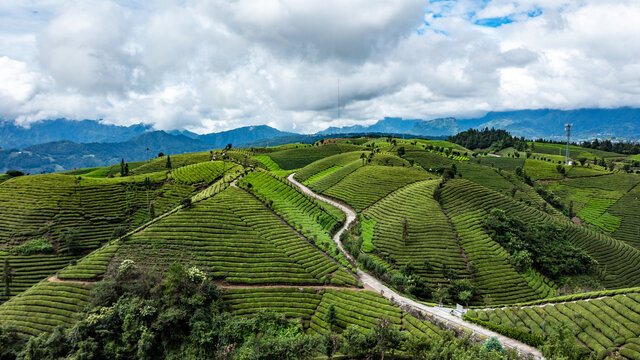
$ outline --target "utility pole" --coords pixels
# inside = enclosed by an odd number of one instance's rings
[[[566,156],[565,163],[566,165],[570,165],[570,135],[572,124],[570,123],[566,123],[565,128],[567,137],[566,152]]]

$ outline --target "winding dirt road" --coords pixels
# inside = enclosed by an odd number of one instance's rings
[[[527,355],[534,359],[544,359],[541,352],[537,349],[528,345],[481,327],[475,324],[465,321],[458,317],[451,314],[451,309],[429,306],[422,304],[398,294],[386,286],[379,280],[358,268],[357,272],[357,276],[364,285],[376,291],[386,298],[395,302],[403,306],[407,306],[430,315],[443,322],[466,329],[474,333],[488,337],[495,337],[505,346],[515,350],[523,355]],[[303,192],[315,198],[338,208],[346,214],[346,220],[344,225],[333,237],[333,239],[339,249],[349,261],[354,262],[353,257],[344,250],[340,241],[340,236],[350,225],[356,218],[357,214],[353,209],[346,205],[315,193],[307,187],[294,179],[295,172],[286,178]]]

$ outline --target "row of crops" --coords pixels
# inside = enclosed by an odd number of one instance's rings
[[[344,179],[344,178],[363,166],[363,162],[360,160],[354,160],[354,161],[329,174],[328,174],[317,180],[309,184],[309,188],[318,193],[322,193],[333,186],[337,184]]]
[[[297,148],[268,153],[269,157],[276,163],[278,164],[281,169],[290,170],[301,168],[313,162],[333,155],[360,150],[360,146],[342,143],[335,143],[321,146]]]
[[[192,263],[204,267],[218,277],[231,283],[248,284],[286,284],[317,285],[327,283],[338,285],[356,285],[356,280],[348,272],[293,231],[252,196],[241,189],[231,187],[211,198],[198,202],[189,209],[180,211],[165,218],[127,240],[119,248],[116,257],[122,259],[131,259],[144,264],[165,267],[177,261],[187,264]]]
[[[617,240],[605,234],[575,225],[571,221],[552,216],[533,207],[527,206],[522,203],[513,201],[505,196],[462,179],[449,181],[443,193],[445,201],[444,207],[449,211],[449,207],[480,211],[486,213],[494,208],[499,208],[527,223],[533,224],[540,223],[555,224],[565,231],[570,241],[576,246],[583,249],[598,262],[604,285],[609,288],[619,288],[635,286],[640,284],[640,256],[640,251],[625,243]],[[479,223],[477,227],[481,227],[480,223],[484,217],[483,213],[479,213],[469,218]],[[456,230],[460,231],[456,225]],[[469,253],[465,247],[465,252]]]
[[[17,330],[28,335],[37,335],[43,332],[49,332],[57,326],[71,326],[75,321],[75,316],[90,299],[90,287],[79,284],[50,282],[45,281],[37,284],[21,294],[0,305],[0,323],[14,325]]]
[[[613,199],[600,199],[594,198],[589,200],[581,210],[576,215],[586,223],[594,225],[608,232],[613,232],[621,225],[621,218],[612,215],[605,211],[617,201]]]
[[[9,265],[10,269],[11,279],[9,289],[9,296],[5,295],[4,290],[0,295],[0,301],[6,301],[12,296],[16,295],[28,289],[35,284],[68,265],[72,261],[78,259],[80,255],[35,254],[27,256],[19,255],[6,255],[0,256],[0,278],[3,278],[5,271],[5,265]]]
[[[185,166],[210,161],[212,157],[213,152],[207,152],[191,153],[170,155],[171,166],[173,170]],[[146,162],[141,162],[141,165],[131,169],[134,174],[147,174],[156,172],[167,171],[167,157],[165,156],[154,158]]]
[[[344,266],[349,267],[348,262],[331,238],[331,233],[339,227],[345,220],[345,216],[342,211],[323,202],[318,201],[302,193],[292,186],[285,180],[276,178],[271,174],[261,171],[254,171],[244,176],[237,184],[253,194],[277,214],[315,245],[330,256],[334,258]]]
[[[372,243],[376,253],[380,254],[383,258],[392,259],[399,267],[410,263],[415,267],[418,274],[430,283],[444,283],[444,268],[456,271],[460,277],[470,277],[465,259],[463,259],[449,220],[442,211],[440,205],[433,198],[434,189],[438,186],[439,180],[427,180],[408,185],[400,189],[373,205],[363,213],[363,217],[371,220],[363,221],[363,249],[367,241],[366,224],[373,220]]]
[[[630,191],[619,199],[614,205],[609,208],[608,213],[621,219],[620,225],[612,235],[617,239],[622,240],[636,247],[640,247],[640,186],[636,186]]]
[[[232,167],[237,167],[239,166],[227,162],[219,161],[210,161],[206,162],[189,165],[175,169],[171,173],[171,177],[179,183],[186,184],[211,183],[219,178],[227,171],[231,170]]]
[[[301,319],[309,332],[324,334],[330,330],[341,331],[351,324],[364,329],[371,329],[380,318],[387,318],[392,325],[419,336],[437,336],[441,330],[431,323],[423,322],[403,313],[400,309],[378,294],[368,291],[299,288],[276,288],[226,289],[223,298],[233,313],[240,315],[253,315],[264,309],[269,309],[282,314],[289,318]],[[335,311],[335,322],[331,324],[327,323],[327,311],[331,305]]]
[[[630,293],[597,299],[518,308],[508,308],[479,311],[468,311],[467,316],[485,321],[508,328],[514,328],[520,331],[548,337],[554,336],[559,330],[561,326],[566,326],[574,336],[577,344],[598,353],[601,359],[608,352],[614,352],[619,351],[622,356],[631,359],[640,359],[640,294]]]
[[[320,174],[326,175],[350,164],[358,160],[362,162],[360,158],[363,154],[370,154],[367,152],[354,151],[356,152],[349,152],[330,156],[314,162],[297,171],[294,177],[296,180],[301,182],[306,185],[312,183],[322,177]],[[311,180],[312,176],[316,179]],[[329,169],[336,169],[332,171]]]
[[[108,266],[111,260],[114,256],[121,241],[117,240],[98,249],[81,259],[77,264],[71,265],[61,270],[57,275],[60,280],[83,281],[96,281],[100,277],[105,274]]]
[[[402,167],[372,166],[368,165],[359,168],[345,177],[342,181],[324,191],[323,194],[330,196],[345,202],[350,205],[358,212],[360,212],[395,190],[408,184],[418,181],[431,179],[434,177],[425,171],[412,167]]]
[[[442,203],[454,226],[460,239],[460,243],[469,260],[478,268],[474,278],[481,297],[490,297],[490,301],[483,298],[484,302],[503,303],[523,302],[543,297],[549,295],[549,289],[532,278],[528,281],[511,265],[510,256],[506,250],[486,233],[483,222],[488,213],[486,209],[497,207],[508,201],[515,204],[516,203],[497,193],[466,180],[455,180],[447,182],[442,195]]]

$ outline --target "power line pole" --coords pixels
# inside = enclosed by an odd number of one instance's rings
[[[565,163],[566,165],[570,165],[570,135],[572,124],[570,123],[566,123],[565,128],[567,137],[566,152],[566,156]]]

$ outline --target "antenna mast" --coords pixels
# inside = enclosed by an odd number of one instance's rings
[[[566,123],[565,128],[567,137],[566,152],[565,164],[567,165],[571,165],[570,156],[570,136],[572,124],[570,123]]]
[[[338,119],[339,121],[341,116],[340,111],[340,79],[338,78],[338,109]]]

